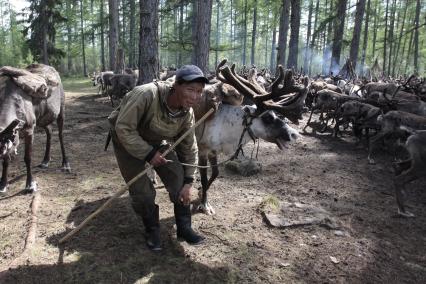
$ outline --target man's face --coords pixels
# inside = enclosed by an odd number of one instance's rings
[[[185,109],[190,109],[188,108],[192,107],[198,103],[202,93],[204,86],[204,84],[200,82],[191,82],[193,83],[189,83],[177,84],[175,85],[175,89],[178,96],[178,100],[181,107]]]

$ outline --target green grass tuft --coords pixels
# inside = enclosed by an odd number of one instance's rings
[[[280,202],[278,198],[274,196],[271,195],[263,199],[263,201],[261,202],[259,207],[264,211],[267,210],[275,211],[279,210],[280,206]]]

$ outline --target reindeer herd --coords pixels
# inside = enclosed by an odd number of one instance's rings
[[[358,145],[366,144],[368,148],[366,163],[375,164],[373,156],[378,147],[384,148],[395,157],[394,168],[395,175],[394,180],[396,200],[399,214],[406,217],[414,216],[404,207],[404,188],[409,182],[426,175],[426,80],[415,76],[404,79],[385,80],[370,82],[353,79],[348,81],[338,77],[323,78],[319,77],[311,79],[291,70],[284,71],[282,67],[278,67],[276,77],[265,70],[258,73],[255,67],[242,69],[237,73],[235,65],[229,66],[224,59],[210,78],[211,85],[206,86],[199,104],[194,111],[197,118],[201,118],[211,107],[215,108],[215,114],[196,129],[196,133],[199,150],[199,161],[201,181],[201,209],[208,214],[214,214],[214,210],[207,200],[207,191],[218,175],[218,154],[222,153],[237,158],[244,144],[250,141],[260,139],[276,144],[278,148],[282,150],[288,147],[288,143],[295,141],[300,135],[288,122],[298,123],[304,113],[310,111],[309,118],[303,129],[305,133],[309,127],[314,132],[331,130],[332,135],[337,136],[351,129]],[[25,161],[27,165],[27,191],[31,192],[37,189],[33,184],[31,169],[32,130],[36,124],[44,128],[48,137],[45,157],[41,165],[47,166],[50,155],[50,124],[56,120],[60,126],[59,130],[63,159],[63,169],[70,170],[62,140],[63,110],[64,102],[62,86],[59,79],[53,84],[36,84],[30,80],[24,84],[20,78],[25,72],[5,72],[0,70],[0,157],[3,161],[3,170],[0,185],[0,191],[5,193],[7,186],[7,170],[10,158],[18,146],[19,134],[25,135]],[[126,69],[124,74],[115,74],[109,70],[92,76],[93,86],[99,86],[98,93],[109,97],[112,106],[137,84],[138,74],[137,70]],[[160,80],[173,80],[174,70],[166,70],[160,75]],[[47,97],[34,97],[34,86],[42,88]],[[206,167],[209,161],[212,170],[209,179]],[[313,122],[314,113],[319,114],[317,123]],[[37,76],[43,77],[39,70]],[[41,65],[40,70],[46,67]]]
[[[368,148],[368,163],[374,164],[373,154],[376,148],[385,146],[396,160],[394,164],[395,172],[394,183],[399,214],[407,217],[414,216],[404,208],[404,188],[407,183],[416,179],[426,176],[426,141],[425,137],[426,127],[426,80],[411,76],[404,82],[394,80],[379,82],[373,82],[353,84],[338,80],[339,84],[344,82],[343,86],[351,86],[347,88],[341,88],[322,79],[317,80],[311,84],[309,99],[311,103],[311,114],[304,129],[311,126],[311,120],[313,112],[320,112],[319,121],[319,131],[325,132],[330,122],[334,123],[333,132],[334,137],[340,134],[341,127],[351,127],[358,144],[365,138]],[[401,145],[407,159],[400,161],[397,157],[400,153]]]

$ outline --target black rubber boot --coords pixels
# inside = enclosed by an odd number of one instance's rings
[[[181,204],[174,204],[174,212],[176,221],[177,229],[177,238],[185,240],[188,243],[192,245],[197,245],[203,243],[205,238],[194,231],[191,226],[191,212],[189,206],[185,206]]]
[[[146,237],[146,243],[149,249],[156,251],[162,250],[161,243],[160,233],[159,218],[159,206],[157,205],[156,204],[154,208],[147,208],[147,210],[144,210],[144,216],[142,217],[144,225],[145,225]]]

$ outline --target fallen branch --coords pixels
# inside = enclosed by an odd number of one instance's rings
[[[38,218],[37,215],[38,209],[40,204],[41,196],[40,192],[39,191],[34,193],[31,204],[31,218],[30,225],[28,230],[27,239],[26,237],[24,248],[22,252],[18,257],[11,261],[9,265],[8,266],[9,269],[14,267],[18,265],[21,260],[27,256],[32,247],[35,242],[36,237],[37,225]],[[0,279],[1,281],[1,276]]]
[[[39,207],[41,196],[38,190],[34,195],[33,198],[31,205],[31,221],[30,226],[27,237],[25,242],[25,246],[24,251],[28,250],[35,242],[36,233],[37,227],[37,220],[38,222],[37,212]]]
[[[0,216],[0,219],[4,219],[14,214],[16,211],[12,212],[2,216]]]
[[[218,235],[204,229],[200,228],[198,229],[203,233],[208,234],[215,237],[223,243],[223,244],[228,245],[229,245],[229,241],[218,236]]]

